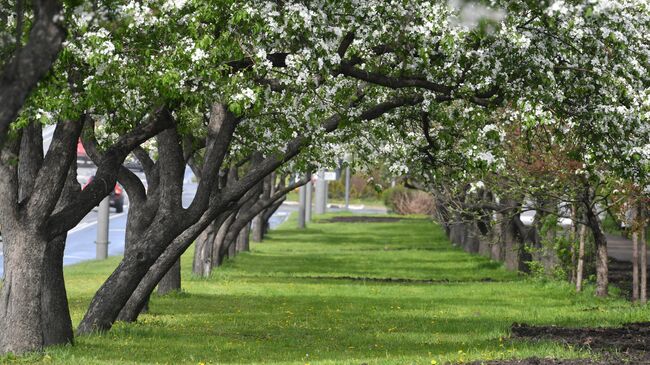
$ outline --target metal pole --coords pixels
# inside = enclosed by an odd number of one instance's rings
[[[299,187],[299,198],[298,221],[298,228],[302,229],[306,228],[306,223],[305,225],[306,217],[306,207],[307,203],[306,194],[306,189],[304,185]]]
[[[346,165],[345,186],[345,209],[349,211],[350,191],[350,182],[351,178],[350,173],[350,167]]]
[[[305,185],[306,194],[305,217],[306,222],[311,222],[312,208],[312,193],[313,185],[311,181]]]
[[[96,244],[96,259],[101,260],[106,259],[108,255],[108,248],[109,240],[108,242],[109,224],[109,198],[107,195],[100,203],[98,211],[97,237]]]
[[[327,184],[324,178],[324,170],[318,170],[318,178],[316,182],[315,191],[315,200],[316,198],[315,207],[315,214],[325,214],[326,210],[327,190],[326,192]]]

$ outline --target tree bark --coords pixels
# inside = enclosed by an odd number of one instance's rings
[[[93,298],[88,309],[81,322],[78,328],[77,333],[81,335],[88,334],[96,331],[100,332],[109,330],[117,318],[122,308],[138,285],[140,281],[146,274],[153,261],[160,255],[148,250],[132,248],[131,252],[126,252],[124,257],[116,269],[102,285]]]
[[[234,215],[244,203],[250,199],[254,192],[252,191],[245,196],[241,198],[236,206],[222,212],[210,223],[208,223],[211,215],[207,213],[202,216],[200,220],[191,227],[175,238],[147,273],[131,296],[119,315],[119,320],[132,322],[137,319],[142,302],[149,294],[161,279],[162,275],[169,269],[177,257],[180,257],[191,244],[196,236],[205,229],[206,224],[211,224],[220,229],[224,226],[227,220],[232,220]],[[270,198],[277,200],[294,186],[291,186],[282,191],[278,192],[279,196]],[[223,257],[223,254],[216,253],[216,256]],[[222,246],[217,248],[221,250]]]
[[[223,252],[222,248],[225,244],[225,240],[227,236],[229,229],[235,218],[236,212],[231,213],[220,226],[218,230],[217,234],[213,242],[212,254],[211,269],[213,268],[220,267],[222,264],[226,255]]]
[[[587,226],[581,224],[579,234],[579,244],[577,261],[576,276],[576,281],[575,283],[577,292],[582,292],[582,287],[584,267],[585,247],[587,230]]]
[[[34,9],[34,20],[30,30],[28,43],[18,48],[4,66],[0,73],[0,150],[5,143],[9,126],[15,119],[31,91],[37,86],[38,82],[46,76],[56,59],[66,34],[65,30],[55,19],[62,9],[61,1],[40,1],[33,1]]]
[[[214,219],[229,206],[234,204],[266,176],[300,153],[302,149],[310,143],[309,136],[299,135],[286,144],[283,155],[273,154],[262,159],[258,164],[254,164],[247,173],[235,183],[227,185],[215,192],[213,183],[218,183],[218,171],[227,152],[237,121],[235,117],[222,118],[223,123],[230,119],[230,129],[226,131],[225,126],[212,125],[213,119],[217,120],[219,115],[229,114],[225,106],[217,105],[211,114],[208,132],[209,136],[216,134],[216,138],[208,138],[201,179],[194,199],[187,209],[183,209],[181,204],[183,171],[186,164],[182,154],[173,160],[182,160],[181,170],[170,173],[170,181],[160,178],[161,204],[166,205],[158,208],[154,222],[147,228],[146,233],[138,242],[138,247],[126,252],[123,260],[95,295],[78,329],[78,334],[86,334],[96,331],[104,331],[110,329],[120,312],[149,270],[178,236],[195,224],[206,214]],[[420,95],[415,97],[401,97],[377,104],[361,112],[358,120],[373,120],[390,111],[408,105],[418,105],[424,100]],[[341,115],[334,115],[320,123],[323,129],[327,134],[337,129],[342,121]],[[159,159],[164,159],[161,148],[172,148],[180,143],[159,143]],[[174,215],[178,210],[183,212],[182,216]],[[161,168],[170,164],[162,163]],[[166,192],[165,185],[171,189]],[[200,228],[205,229],[207,222]],[[168,194],[172,199],[165,199]],[[176,153],[169,152],[170,157]],[[170,167],[174,169],[176,165]]]
[[[253,219],[252,224],[252,236],[251,238],[253,242],[262,242],[263,238],[264,230],[264,225],[263,218],[264,212],[261,212]]]
[[[46,238],[39,234],[34,226],[26,225],[20,228],[4,225],[3,230],[5,269],[5,278],[0,296],[0,353],[11,353],[20,354],[25,352],[41,350],[44,345],[44,315],[41,301],[43,294],[43,270],[45,259],[45,250],[48,243]]]
[[[648,264],[647,260],[648,254],[647,255],[646,228],[647,226],[644,214],[644,224],[642,224],[640,244],[641,245],[640,260],[641,271],[640,284],[640,302],[644,305],[647,301],[647,270]]]
[[[632,301],[635,302],[639,300],[640,289],[639,284],[639,243],[639,237],[640,233],[638,229],[638,222],[636,218],[636,212],[635,212],[632,219]],[[632,210],[636,211],[636,206]]]
[[[165,295],[171,292],[177,292],[181,290],[181,260],[179,257],[174,264],[163,277],[160,281],[158,285],[158,295]]]
[[[63,273],[63,259],[66,240],[66,234],[49,242],[46,248],[43,266],[41,308],[43,319],[43,345],[46,346],[73,343],[73,331]]]
[[[136,321],[142,307],[146,301],[150,294],[162,279],[163,275],[173,266],[178,259],[194,241],[195,238],[206,230],[208,225],[219,228],[230,213],[226,212],[211,221],[204,215],[199,221],[175,238],[151,267],[130,296],[128,300],[121,310],[117,319],[121,321],[130,322]]]
[[[250,224],[247,223],[240,231],[237,237],[236,247],[236,251],[239,252],[246,252],[250,251],[250,243],[249,239],[250,235]]]
[[[586,207],[586,215],[588,224],[593,236],[596,249],[596,260],[597,282],[596,295],[600,297],[606,297],[608,294],[608,263],[607,240],[602,230],[600,220],[595,213],[590,199],[589,197],[589,202]]]
[[[212,222],[197,238],[195,244],[195,249],[193,265],[193,274],[202,277],[208,277],[211,273],[213,249],[213,246],[219,227],[216,226],[216,222]]]

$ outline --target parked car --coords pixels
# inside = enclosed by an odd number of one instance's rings
[[[117,213],[122,213],[124,209],[124,191],[122,187],[117,183],[116,183],[114,188],[109,197],[109,202],[110,206],[115,208]],[[91,176],[88,181],[83,187],[84,188],[93,181],[94,177],[95,176]]]
[[[82,140],[79,140],[77,146],[77,162],[78,166],[94,166],[94,164],[90,158],[88,157],[86,152],[81,141]]]

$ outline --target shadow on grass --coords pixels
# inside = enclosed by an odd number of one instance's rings
[[[232,363],[300,361],[309,353],[309,359],[339,361],[353,358],[370,359],[390,353],[390,357],[421,356],[433,351],[437,354],[452,354],[461,351],[486,351],[499,345],[499,337],[507,335],[512,319],[498,312],[508,311],[512,304],[506,299],[469,300],[463,301],[453,297],[432,299],[409,297],[405,301],[394,297],[370,298],[366,296],[308,295],[285,296],[237,295],[211,295],[193,294],[178,298],[156,298],[152,301],[151,314],[142,317],[142,323],[130,325],[119,324],[108,334],[82,338],[80,344],[87,350],[92,348],[92,358],[110,362],[122,359],[125,352],[136,358],[143,358],[152,363],[163,363],[175,359],[181,362],[201,361]],[[473,309],[474,305],[493,307],[492,312],[480,313]],[[456,317],[447,311],[455,305]],[[138,346],[132,346],[133,338],[138,338]],[[183,353],[184,358],[175,358]]]

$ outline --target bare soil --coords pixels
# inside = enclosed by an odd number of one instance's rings
[[[419,279],[397,278],[360,277],[351,276],[300,276],[301,279],[320,280],[332,280],[355,281],[402,284],[426,284],[455,283],[478,282],[495,282],[499,281],[491,278],[483,278],[461,281],[454,281],[447,279],[438,279],[434,280],[430,279]]]
[[[619,328],[570,328],[551,326],[531,326],[524,324],[513,324],[512,329],[512,338],[536,340],[550,340],[560,342],[578,347],[587,348],[600,353],[599,359],[581,359],[565,360],[532,358],[520,360],[512,360],[481,362],[473,362],[474,365],[484,364],[489,365],[568,365],[635,364],[650,364],[650,353],[646,352],[650,349],[650,322],[628,324]]]

